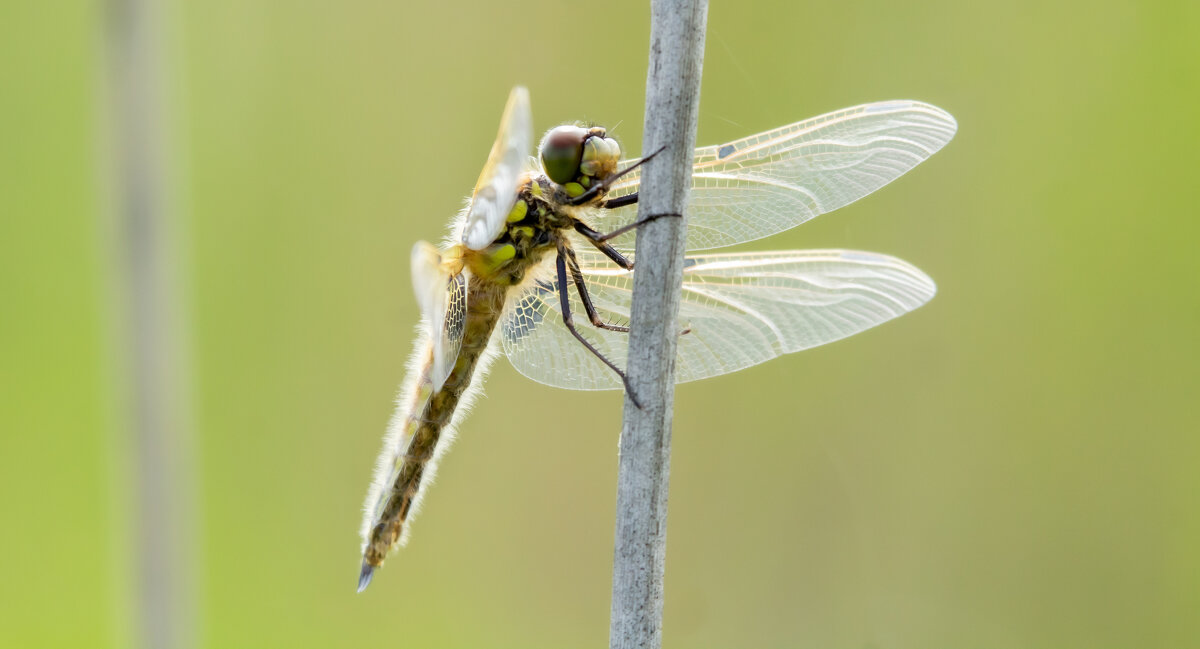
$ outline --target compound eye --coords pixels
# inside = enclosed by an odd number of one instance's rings
[[[543,170],[552,181],[560,185],[564,185],[574,180],[578,175],[583,152],[584,141],[588,136],[587,130],[574,126],[561,126],[553,129],[543,139],[540,149],[540,154]]]
[[[596,178],[614,173],[620,156],[620,150],[616,140],[602,136],[593,135],[585,141],[583,155],[580,167],[581,173],[585,176]]]

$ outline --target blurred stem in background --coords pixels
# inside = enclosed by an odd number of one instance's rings
[[[134,638],[136,646],[171,649],[196,645],[194,551],[195,515],[191,445],[185,339],[178,251],[186,249],[178,237],[168,189],[170,179],[165,102],[164,5],[154,0],[110,0],[106,6],[105,58],[102,89],[109,132],[107,138],[114,251],[110,253],[120,305],[117,340],[120,376],[115,378],[126,396],[121,416],[130,435],[120,446],[131,451],[131,477],[122,477],[132,524],[126,564],[134,570]]]

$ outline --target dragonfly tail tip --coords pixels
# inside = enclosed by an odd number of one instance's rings
[[[359,577],[357,591],[359,593],[363,592],[371,582],[376,567],[371,565],[364,559]]]

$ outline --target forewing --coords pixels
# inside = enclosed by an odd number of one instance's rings
[[[680,329],[691,329],[679,338],[675,380],[681,383],[736,371],[787,353],[803,350],[850,336],[919,307],[936,294],[935,284],[924,273],[902,260],[875,253],[834,250],[800,251],[712,255],[687,259],[680,308]],[[589,390],[622,388],[619,378],[577,342],[563,324],[557,294],[548,284],[532,288],[505,320],[502,331],[505,350],[511,362],[523,374],[539,382],[563,388]],[[623,324],[628,322],[632,292],[632,274],[605,263],[588,250],[579,252],[592,301],[606,322]],[[627,334],[591,327],[573,290],[571,301],[578,328],[600,351],[622,368],[626,365]]]
[[[518,182],[527,165],[528,156],[532,147],[532,122],[528,92],[524,87],[518,86],[511,91],[501,122],[499,131],[488,158],[475,187],[466,215],[462,240],[467,247],[474,250],[480,250],[492,243],[504,227],[506,217],[516,202]]]
[[[936,152],[952,138],[958,126],[951,115],[932,105],[907,100],[872,103],[849,108],[721,145],[695,150],[691,194],[687,209],[687,250],[700,250],[728,246],[765,237],[791,228],[822,214],[846,205],[881,188]],[[601,211],[588,221],[592,228],[606,233],[635,220],[635,206]],[[620,179],[609,192],[612,198],[638,191],[641,168]],[[629,233],[612,241],[621,250],[632,250],[635,235]],[[622,170],[638,161],[630,160],[621,162]]]
[[[419,242],[413,247],[412,260],[412,277],[414,290],[422,315],[428,324],[432,350],[432,365],[430,378],[434,393],[440,389],[454,367],[460,350],[465,327],[467,296],[467,279],[462,273],[451,275],[445,270],[440,253],[432,244]]]

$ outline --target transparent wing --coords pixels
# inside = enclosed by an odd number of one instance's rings
[[[412,251],[412,276],[414,291],[423,316],[428,323],[432,346],[432,366],[430,379],[434,393],[439,390],[454,367],[460,350],[465,327],[467,296],[467,279],[462,273],[451,275],[445,270],[441,255],[436,247],[426,242],[417,242]]]
[[[687,259],[680,311],[680,327],[691,330],[679,338],[676,379],[680,383],[737,371],[783,354],[806,349],[847,337],[913,310],[928,301],[937,291],[932,279],[903,260],[880,254],[835,249],[741,254],[718,254]],[[619,378],[578,343],[562,323],[558,297],[552,285],[544,284],[531,288],[503,322],[503,344],[510,361],[523,375],[543,383],[564,388],[590,390],[622,388]],[[628,323],[632,290],[632,273],[618,269],[592,251],[578,251],[592,299],[603,319],[611,323]],[[626,366],[627,334],[596,329],[589,324],[577,295],[572,291],[571,306],[579,329],[603,353],[620,367]]]
[[[504,227],[505,218],[515,203],[520,175],[525,171],[532,146],[532,122],[528,90],[518,85],[511,92],[501,121],[500,128],[487,161],[476,184],[468,209],[464,224],[463,243],[470,249],[481,250],[492,242]]]
[[[857,200],[887,184],[939,150],[953,137],[957,126],[952,116],[932,105],[906,100],[860,105],[721,145],[700,148],[695,151],[692,189],[688,207],[687,250],[699,250],[728,246],[773,235]],[[636,207],[602,210],[588,221],[592,228],[605,233],[635,220]],[[641,168],[621,179],[609,193],[612,198],[638,191]],[[620,250],[632,250],[635,235],[629,233],[612,241]],[[621,162],[622,169],[636,163],[636,159]]]

